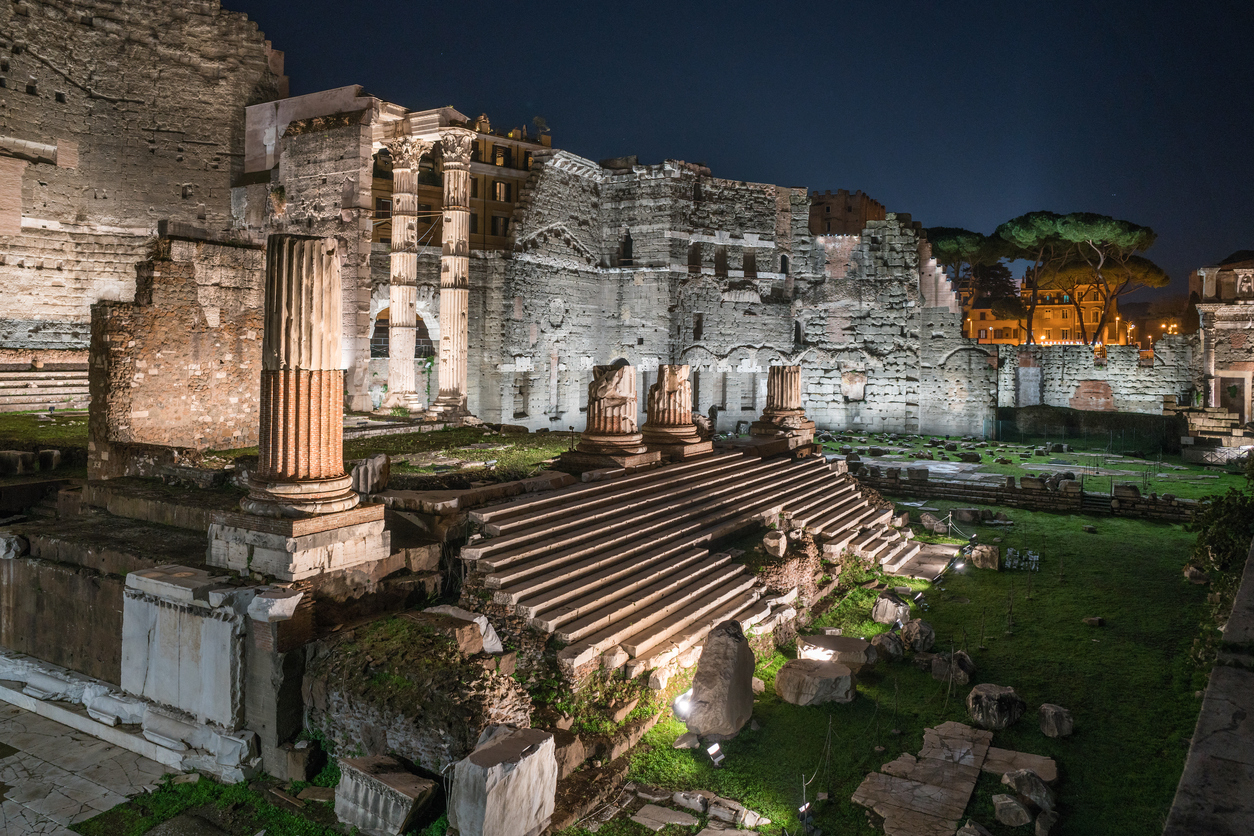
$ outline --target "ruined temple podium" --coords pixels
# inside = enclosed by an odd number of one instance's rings
[[[749,426],[751,435],[758,438],[786,440],[789,447],[796,448],[813,443],[816,424],[806,416],[801,404],[800,366],[770,366],[768,373],[766,405],[760,419]]]
[[[593,379],[589,385],[586,426],[574,450],[562,453],[557,464],[558,469],[574,473],[603,468],[633,468],[660,463],[662,453],[648,450],[636,421],[638,405],[635,369],[621,360],[613,365],[598,365],[593,368]]]
[[[216,513],[210,527],[208,565],[244,573],[255,572],[284,581],[297,581],[327,572],[388,558],[391,537],[384,529],[384,505],[361,505],[342,460],[343,368],[341,348],[341,285],[335,239],[273,234],[267,241],[264,328],[262,354],[259,461],[249,478],[249,493],[241,502],[241,513]]]
[[[690,369],[688,365],[673,365],[666,364],[658,366],[658,381],[649,388],[646,405],[646,421],[642,429],[643,440],[648,450],[660,453],[666,460],[679,461],[712,453],[712,441],[702,438],[692,419],[692,388],[689,379]]]

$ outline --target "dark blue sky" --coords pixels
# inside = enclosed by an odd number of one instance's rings
[[[417,109],[451,104],[471,116],[487,111],[495,128],[521,126],[540,114],[549,122],[556,146],[593,159],[632,154],[649,163],[675,158],[708,163],[716,177],[816,188],[860,190],[930,226],[962,226],[988,233],[1007,218],[1036,209],[1105,213],[1154,227],[1160,238],[1148,254],[1173,275],[1172,291],[1183,291],[1188,271],[1254,245],[1254,2],[823,3],[441,3],[304,0],[226,0],[227,7],[248,13],[285,55],[293,95],[358,82],[374,95]]]

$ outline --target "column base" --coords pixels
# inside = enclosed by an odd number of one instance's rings
[[[712,441],[701,439],[695,425],[671,427],[656,427],[646,424],[642,429],[643,440],[649,451],[659,452],[667,461],[679,461],[694,458],[711,453],[713,449]]]
[[[302,519],[280,519],[260,517],[250,514],[226,512],[214,514],[209,530],[208,565],[243,573],[256,572],[284,581],[298,581],[324,573],[387,559],[391,555],[390,533],[384,530],[384,505],[362,505],[347,511]]]
[[[270,481],[249,478],[249,495],[240,501],[242,511],[264,517],[281,518],[302,518],[346,511],[358,506],[360,496],[352,490],[352,479],[349,474],[329,479],[294,481]]]
[[[764,414],[760,420],[753,422],[750,426],[750,435],[761,437],[786,437],[790,439],[793,447],[811,443],[814,437],[817,425],[802,414],[798,415],[786,414],[777,416]]]
[[[563,452],[558,458],[555,469],[570,473],[581,473],[591,470],[611,468],[636,468],[659,464],[662,460],[662,453],[654,451],[646,451],[638,453],[614,454],[591,453],[576,450]]]
[[[425,412],[425,399],[416,393],[412,392],[390,392],[383,400],[378,411],[386,412],[398,406],[408,410],[413,415]]]
[[[467,407],[467,400],[464,394],[449,395],[441,393],[428,408],[428,413],[434,420],[445,421],[450,421],[472,416]]]

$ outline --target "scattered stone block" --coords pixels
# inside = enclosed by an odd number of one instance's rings
[[[786,663],[776,674],[775,689],[778,696],[785,701],[795,705],[819,705],[830,702],[849,703],[856,696],[854,675],[846,665],[834,662],[825,662],[809,659],[794,659]]]
[[[765,689],[765,682],[759,678],[755,677],[752,680],[752,689],[754,694],[757,695],[764,693]]]
[[[921,619],[912,619],[904,624],[901,630],[901,639],[907,649],[916,653],[930,651],[934,645],[935,639],[935,632],[933,627],[927,622]]]
[[[739,825],[744,823],[748,809],[736,801],[717,796],[709,801],[708,812],[710,819],[722,821],[732,824]]]
[[[894,631],[879,634],[872,638],[871,643],[879,655],[891,661],[899,661],[904,655],[904,646],[899,636]]]
[[[1057,766],[1053,758],[994,747],[990,747],[982,769],[992,774],[1000,775],[1020,769],[1030,769],[1049,785],[1057,781]]]
[[[684,808],[698,813],[703,814],[707,811],[709,800],[708,795],[698,792],[692,792],[678,791],[673,794],[672,799],[673,803]]]
[[[631,712],[635,709],[639,702],[639,698],[635,698],[624,704],[616,706],[611,709],[611,718],[613,722],[620,723],[624,721]]]
[[[1056,807],[1056,799],[1054,793],[1038,775],[1029,769],[1020,769],[1005,773],[1002,777],[1001,782],[1012,789],[1019,800],[1026,805],[1041,811],[1053,811]]]
[[[390,457],[384,453],[378,453],[356,462],[351,468],[352,489],[360,494],[372,494],[381,492],[387,488],[390,476]]]
[[[1035,823],[1035,836],[1047,836],[1060,817],[1056,811],[1044,811],[1037,815]]]
[[[683,827],[690,827],[698,824],[698,820],[691,814],[652,804],[647,804],[632,816],[631,820],[655,832],[659,831],[669,825],[675,825]]]
[[[331,802],[335,800],[336,792],[336,788],[328,787],[311,786],[306,788],[299,793],[297,797],[300,801]]]
[[[700,740],[698,736],[690,732],[686,732],[678,737],[671,746],[676,749],[693,749],[698,748],[700,744]]]
[[[1041,704],[1039,711],[1039,720],[1042,733],[1051,738],[1065,737],[1071,735],[1074,727],[1072,715],[1066,708],[1053,704]]]
[[[876,623],[892,625],[909,621],[910,617],[910,604],[894,592],[886,591],[880,593],[872,609],[872,618]]]
[[[1090,525],[1082,525],[1082,530],[1087,533],[1093,534],[1097,534],[1097,527]]]
[[[944,653],[936,655],[932,660],[931,673],[934,679],[940,681],[952,681],[957,684],[967,684],[976,671],[976,667],[966,652],[959,650],[952,654]]]
[[[628,653],[619,645],[614,645],[603,653],[601,659],[603,668],[609,670],[613,670],[623,666],[629,661],[630,657]]]
[[[752,681],[755,665],[755,658],[738,621],[728,620],[714,627],[707,636],[704,649],[694,677],[690,703],[691,709],[686,721],[687,730],[704,738],[729,738],[736,735],[752,715],[753,699]]]
[[[557,780],[561,780],[579,768],[587,758],[588,752],[581,738],[576,734],[567,730],[558,730],[553,732],[554,744],[554,754],[557,765]]]
[[[29,553],[29,543],[25,538],[15,534],[9,533],[0,534],[0,559],[16,559]]]
[[[980,544],[975,546],[972,550],[970,559],[973,565],[978,568],[984,569],[999,570],[1000,566],[1000,549],[998,546],[986,544]]]
[[[779,531],[770,531],[763,537],[763,547],[769,556],[779,558],[783,557],[787,549],[787,540],[785,535]]]
[[[486,616],[457,607],[448,605],[425,608],[424,612],[442,614],[473,622],[477,625],[482,637],[483,652],[494,654],[503,653],[503,646],[495,630],[488,620]]]
[[[1018,720],[1026,710],[1026,705],[1012,687],[983,683],[974,687],[968,696],[966,703],[969,715],[977,725],[989,730],[1003,730]]]
[[[55,469],[60,466],[62,455],[60,450],[56,449],[40,449],[37,454],[39,471],[50,471]]]
[[[1082,620],[1086,625],[1094,627],[1100,627],[1105,625],[1104,618],[1100,617],[1084,617]]]
[[[335,790],[335,813],[340,822],[372,836],[394,836],[408,832],[417,816],[435,797],[436,783],[409,772],[398,760],[385,756],[371,756],[362,758],[340,760],[341,779]]]
[[[836,635],[798,636],[796,645],[799,658],[838,662],[852,668],[873,665],[877,659],[876,649],[867,641],[859,638]]]
[[[963,827],[957,831],[956,836],[993,836],[993,834],[986,828],[972,820],[968,819],[967,823]]]
[[[998,822],[1011,827],[1017,827],[1031,823],[1032,817],[1027,807],[1013,797],[1005,794],[999,794],[992,797],[995,809],[995,816]]]
[[[484,648],[483,634],[475,621],[439,613],[423,612],[408,612],[402,614],[402,617],[412,621],[419,626],[430,630],[451,640],[462,655],[468,657],[483,652]]]
[[[454,765],[448,808],[449,828],[462,836],[537,836],[548,827],[554,810],[557,772],[553,735],[536,729],[514,729],[497,725],[484,731],[474,752]]]

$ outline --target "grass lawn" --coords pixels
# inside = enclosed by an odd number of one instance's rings
[[[1194,693],[1206,679],[1187,659],[1199,629],[1206,589],[1186,584],[1180,570],[1193,538],[1177,525],[1010,510],[1014,528],[977,527],[982,541],[1003,536],[1002,546],[1028,547],[1042,554],[1041,570],[1032,577],[1030,600],[1026,571],[991,572],[967,567],[936,584],[910,583],[924,592],[930,609],[919,614],[935,626],[939,649],[966,647],[979,669],[973,681],[1013,685],[1029,705],[1029,713],[1012,728],[995,734],[993,745],[1051,756],[1059,762],[1061,819],[1054,833],[1087,836],[1160,832],[1177,784],[1200,704]],[[870,834],[876,832],[849,798],[867,773],[903,753],[918,753],[924,729],[949,719],[966,722],[964,686],[947,695],[946,686],[907,662],[881,664],[858,680],[859,697],[851,704],[801,708],[780,701],[773,693],[773,674],[787,659],[778,654],[758,662],[767,690],[754,708],[760,731],[746,731],[726,745],[724,767],[715,770],[705,755],[669,746],[684,728],[673,720],[659,723],[633,755],[631,778],[672,789],[705,788],[739,800],[774,820],[764,833],[797,832],[802,777],[816,776],[807,793],[827,791],[831,799],[820,807],[815,821],[828,834]],[[884,628],[868,619],[874,594],[858,589],[823,614],[819,624],[866,637]],[[1077,730],[1071,738],[1054,741],[1040,734],[1035,711],[1042,702],[1054,702],[1072,710]],[[981,778],[967,813],[999,835],[1019,832],[996,824],[990,797],[1001,790],[996,775]],[[599,832],[613,836],[643,836],[647,831],[628,821],[615,821]],[[1006,634],[1006,608],[1014,598],[1014,634]],[[1103,628],[1088,627],[1080,619],[1095,614],[1108,620]],[[830,720],[832,737],[828,757],[822,757]],[[987,650],[978,650],[982,619]],[[1083,524],[1096,525],[1098,534],[1083,533]],[[943,511],[954,503],[935,502]]]
[[[88,439],[88,416],[85,411],[65,413],[27,412],[0,413],[0,442],[9,441],[32,443],[51,447],[64,446],[86,447]]]

